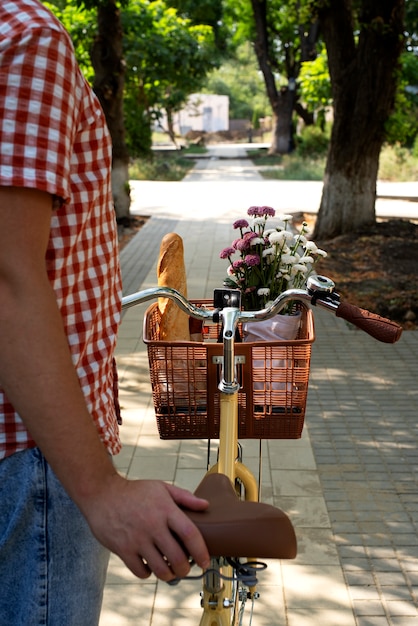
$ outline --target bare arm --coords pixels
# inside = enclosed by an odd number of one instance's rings
[[[176,504],[196,509],[205,508],[206,504],[185,491],[154,481],[127,481],[118,475],[89,415],[72,361],[59,310],[45,269],[45,254],[49,236],[52,202],[48,194],[31,190],[2,187],[0,194],[0,380],[10,400],[23,419],[27,428],[68,492],[88,520],[93,532],[101,542],[119,555],[136,575],[144,577],[152,571],[165,580],[188,572],[187,558],[172,533],[176,534],[199,565],[206,567],[208,556],[202,537]],[[160,556],[166,556],[171,566]]]

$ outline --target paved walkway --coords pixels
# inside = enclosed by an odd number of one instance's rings
[[[300,552],[295,561],[271,563],[260,584],[261,595],[253,622],[254,626],[415,626],[418,622],[418,477],[418,399],[417,376],[418,331],[408,331],[395,346],[382,345],[321,310],[316,316],[317,341],[314,346],[306,426],[301,441],[263,441],[263,499],[287,510],[296,528]],[[162,235],[175,230],[184,240],[189,296],[193,298],[209,297],[225,276],[225,265],[217,255],[232,239],[231,223],[252,204],[269,204],[280,210],[315,210],[320,192],[319,184],[262,181],[253,167],[236,152],[231,160],[213,158],[202,160],[183,183],[138,183],[134,189],[134,212],[153,216],[121,254],[125,293],[156,285],[156,260]],[[204,474],[206,462],[206,442],[161,441],[157,434],[150,395],[146,353],[141,339],[143,307],[130,308],[123,317],[118,348],[124,425],[121,432],[125,448],[116,460],[120,470],[132,478],[160,478],[193,489]],[[199,584],[184,582],[174,589],[152,579],[142,582],[135,579],[117,558],[112,556],[100,626],[194,626],[199,623]],[[399,200],[383,200],[387,214],[418,214],[418,204]],[[418,197],[418,183],[396,189],[386,187],[385,195]],[[244,461],[255,467],[258,442],[244,441]]]

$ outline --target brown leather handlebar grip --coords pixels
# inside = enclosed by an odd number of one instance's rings
[[[401,326],[391,320],[387,319],[351,304],[342,302],[339,306],[336,312],[336,316],[342,318],[356,326],[378,340],[385,343],[394,343],[400,339],[403,330]]]

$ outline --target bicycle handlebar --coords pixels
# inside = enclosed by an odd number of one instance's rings
[[[388,343],[394,343],[399,340],[402,333],[402,327],[390,320],[345,302],[341,302],[338,294],[334,292],[334,282],[327,278],[322,276],[309,277],[306,289],[290,289],[280,294],[270,306],[258,311],[243,311],[228,307],[222,310],[224,319],[231,314],[234,319],[233,323],[253,321],[262,321],[270,318],[279,313],[289,301],[301,301],[313,306],[318,306],[329,311],[351,323],[381,342]],[[157,287],[148,289],[123,297],[122,302],[123,311],[142,302],[162,297],[174,300],[182,311],[199,320],[213,320],[215,311],[195,306],[176,290],[168,287]],[[231,327],[230,322],[226,325]]]
[[[394,343],[399,340],[402,333],[402,327],[394,322],[351,304],[342,302],[336,312],[336,316],[354,324],[361,329],[380,341],[386,343]]]

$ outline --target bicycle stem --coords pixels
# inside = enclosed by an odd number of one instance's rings
[[[239,322],[262,320],[267,319],[279,313],[289,301],[297,300],[320,306],[327,309],[337,311],[339,304],[339,296],[333,292],[335,285],[331,280],[321,276],[315,276],[310,279],[306,290],[298,289],[290,289],[280,294],[270,306],[257,312],[241,311],[234,307],[226,307],[219,311],[219,316],[222,320],[223,334],[223,361],[222,376],[218,386],[220,391],[227,394],[234,394],[240,389],[236,377],[234,348],[235,342],[235,332]]]
[[[235,342],[235,331],[240,318],[240,310],[232,307],[227,307],[218,312],[222,320],[223,332],[223,359],[222,376],[218,387],[221,392],[228,394],[235,394],[239,389],[239,385],[236,379],[235,362],[235,352],[234,348]]]

